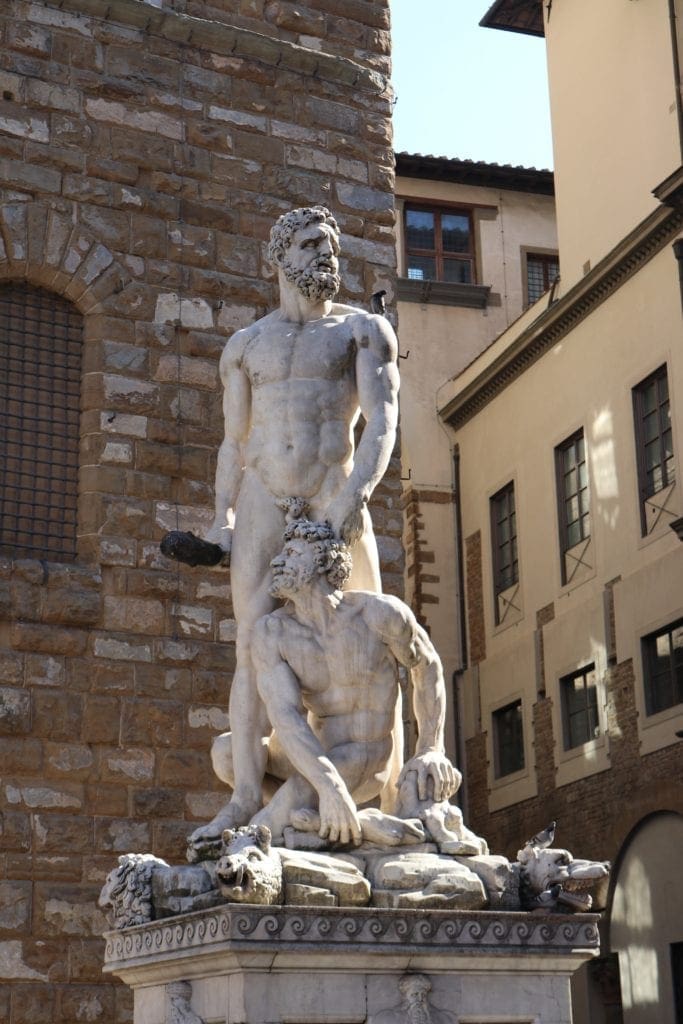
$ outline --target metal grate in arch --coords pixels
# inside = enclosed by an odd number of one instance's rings
[[[30,557],[58,561],[72,561],[76,556],[80,402],[82,370],[83,318],[71,303],[55,294],[22,282],[11,282],[0,286],[0,554],[18,558]]]

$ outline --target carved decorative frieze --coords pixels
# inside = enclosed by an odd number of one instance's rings
[[[345,909],[316,907],[295,909],[291,908],[228,905],[223,907],[106,934],[105,969],[114,971],[133,961],[155,960],[161,955],[193,951],[216,944],[227,944],[229,948],[267,949],[274,952],[296,941],[298,952],[306,947],[312,951],[332,946],[390,950],[421,951],[428,945],[430,952],[486,950],[569,953],[578,949],[593,950],[599,947],[598,916],[587,914],[561,915],[534,915],[519,913],[378,910],[374,908]]]

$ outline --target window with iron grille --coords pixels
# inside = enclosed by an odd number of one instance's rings
[[[588,472],[586,457],[584,431],[579,430],[555,449],[561,551],[563,556],[566,552],[590,536],[590,502]]]
[[[674,623],[645,637],[641,640],[646,712],[648,716],[683,703],[683,618]]]
[[[437,281],[449,283],[471,284],[475,282],[473,237],[471,214],[469,210],[406,205],[404,210],[406,265],[406,275],[409,279]]]
[[[675,479],[675,470],[667,372],[664,364],[636,387],[633,392],[636,444],[641,505],[647,499],[672,484]]]
[[[522,770],[525,765],[523,735],[522,704],[521,698],[493,712],[492,717],[494,749],[494,769],[496,778],[500,778]]]
[[[564,749],[568,750],[585,744],[599,735],[599,725],[595,665],[590,664],[560,679],[560,689],[564,742]]]
[[[21,281],[0,285],[0,424],[5,448],[0,463],[0,553],[17,558],[31,557],[67,561],[75,559],[76,545],[79,450],[79,422],[83,328],[81,315],[67,300]]]
[[[518,581],[518,564],[514,483],[511,482],[492,497],[490,502],[494,588],[496,597]]]
[[[559,262],[556,254],[527,253],[526,260],[527,286],[527,301],[529,305],[535,303],[552,285],[559,275]]]

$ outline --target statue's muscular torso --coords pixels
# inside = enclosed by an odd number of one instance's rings
[[[348,592],[343,594],[335,613],[334,629],[325,631],[324,637],[318,636],[313,628],[300,622],[286,610],[277,610],[260,622],[258,644],[262,652],[262,668],[281,660],[287,663],[299,681],[302,703],[310,714],[309,723],[326,751],[348,743],[378,744],[385,758],[390,754],[395,702],[398,694],[397,650],[403,663],[408,665],[414,624],[391,598],[359,592]],[[394,634],[391,648],[388,641],[387,630]]]
[[[250,396],[250,421],[243,449],[244,467],[253,470],[270,493],[278,497],[297,496],[318,499],[324,505],[336,494],[351,471],[353,463],[353,429],[358,413],[359,403],[356,379],[356,362],[359,349],[373,343],[375,317],[347,306],[335,305],[330,316],[299,325],[282,319],[278,310],[235,335],[226,348],[221,363],[221,375],[240,372],[247,378]]]

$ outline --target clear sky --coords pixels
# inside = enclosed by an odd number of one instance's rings
[[[552,168],[552,159],[544,39],[504,31],[480,28],[478,22],[494,0],[391,0],[393,47],[393,82],[397,100],[394,113],[394,150],[540,168]]]

